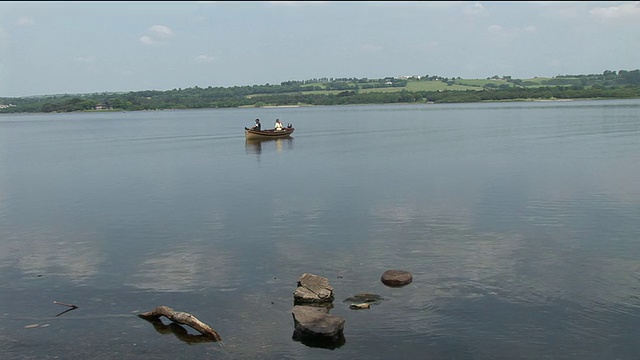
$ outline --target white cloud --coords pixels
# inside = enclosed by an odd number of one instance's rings
[[[27,17],[21,17],[16,21],[16,25],[19,26],[31,26],[35,24],[35,22],[33,18]]]
[[[465,15],[476,16],[486,14],[486,9],[482,4],[478,3],[472,3],[474,4],[467,5],[464,9],[464,11]]]
[[[491,33],[498,34],[504,34],[514,36],[524,33],[534,33],[538,31],[537,27],[532,25],[526,26],[522,28],[516,27],[510,28],[493,24],[486,29]]]
[[[81,63],[92,63],[96,61],[96,58],[93,56],[79,56],[74,59],[74,61]]]
[[[172,36],[173,34],[172,30],[168,27],[163,25],[154,25],[149,28],[149,29],[155,37],[160,38],[168,38]]]
[[[617,6],[613,6],[604,8],[595,8],[590,11],[590,14],[598,18],[609,19],[620,19],[627,18],[640,19],[640,2],[631,2],[633,3],[628,3]]]
[[[169,27],[162,25],[152,25],[148,30],[150,34],[142,36],[139,40],[145,45],[152,46],[157,45],[161,45],[167,42],[171,38],[173,37],[173,31]]]
[[[195,60],[198,63],[212,63],[216,61],[216,58],[212,56],[204,55],[204,54],[196,57]]]
[[[156,44],[156,40],[155,42],[151,37],[147,36],[142,36],[139,41],[146,45],[152,46],[152,45]]]

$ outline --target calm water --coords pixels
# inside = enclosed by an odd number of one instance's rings
[[[401,106],[373,106],[19,115],[0,115],[0,358],[5,359],[215,359],[636,359],[640,350],[640,115],[640,100]],[[305,272],[327,277],[337,295],[331,314],[345,318],[345,345],[335,349],[315,348],[292,340],[294,327],[291,311],[297,279]],[[220,332],[224,342],[190,343],[167,329],[159,329],[134,315],[161,305],[191,313]],[[247,144],[242,130],[257,118],[270,127],[276,117],[297,127],[292,139]],[[415,280],[403,288],[386,288],[379,279],[387,269],[410,270]],[[362,292],[379,294],[385,299],[368,310],[351,311],[344,299]],[[56,317],[67,308],[53,301],[76,304],[79,308]]]

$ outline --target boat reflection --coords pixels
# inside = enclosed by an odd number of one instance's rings
[[[245,142],[246,154],[261,154],[263,150],[268,151],[275,149],[280,154],[285,148],[289,150],[293,148],[293,138],[282,138],[280,139],[246,139]]]

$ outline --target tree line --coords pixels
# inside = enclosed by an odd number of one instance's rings
[[[11,104],[12,106],[0,108],[0,113],[19,112],[66,112],[100,110],[119,110],[123,111],[177,109],[220,108],[275,106],[288,105],[340,105],[363,104],[416,103],[456,103],[490,101],[543,100],[560,99],[609,99],[640,98],[640,70],[627,71],[621,70],[617,72],[607,70],[601,74],[579,75],[563,75],[539,81],[525,81],[504,76],[505,83],[498,86],[493,83],[487,83],[475,90],[456,90],[408,91],[406,87],[409,81],[440,81],[450,85],[458,83],[465,84],[463,79],[427,75],[408,79],[388,77],[383,79],[325,78],[300,81],[289,81],[276,85],[269,84],[246,86],[174,89],[166,91],[139,91],[124,93],[100,93],[76,95],[57,95],[21,98],[0,98],[0,104]],[[373,92],[362,90],[393,87],[392,91]]]

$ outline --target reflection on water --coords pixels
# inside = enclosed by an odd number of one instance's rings
[[[0,302],[3,306],[0,334],[0,358],[198,358],[325,359],[330,350],[332,358],[403,359],[636,359],[640,322],[640,277],[638,270],[640,218],[640,100],[550,103],[292,108],[0,116]],[[336,302],[331,313],[345,319],[346,342],[331,350],[291,339],[291,313],[296,282],[304,272],[328,277],[338,299],[361,293],[378,294],[386,300],[365,311],[350,311],[348,303]],[[225,352],[183,328],[156,322],[153,327],[135,317],[136,309],[168,305],[200,314],[225,338]],[[250,118],[273,116],[275,110],[309,129],[292,139],[245,140],[234,125]],[[411,271],[414,282],[398,290],[381,285],[380,275],[389,268]],[[57,317],[56,299],[79,305],[79,309]]]
[[[168,334],[172,334],[181,341],[188,344],[195,344],[208,343],[215,342],[215,340],[208,336],[201,334],[192,334],[183,326],[179,324],[174,322],[170,322],[166,324],[159,318],[140,317],[153,325],[154,329],[160,334],[164,335]]]
[[[270,152],[274,150],[278,153],[282,153],[284,149],[285,150],[292,150],[293,148],[294,139],[290,137],[289,138],[275,139],[245,139],[245,148],[247,154],[254,154],[258,155],[262,154],[263,150]]]
[[[316,338],[310,337],[305,337],[301,336],[299,332],[294,330],[292,337],[293,341],[299,342],[309,347],[316,348],[322,348],[332,350],[339,348],[345,345],[346,341],[343,333],[338,334],[335,339]]]
[[[248,154],[250,153],[261,154],[262,150],[262,144],[263,140],[247,139],[245,141],[245,147]]]

